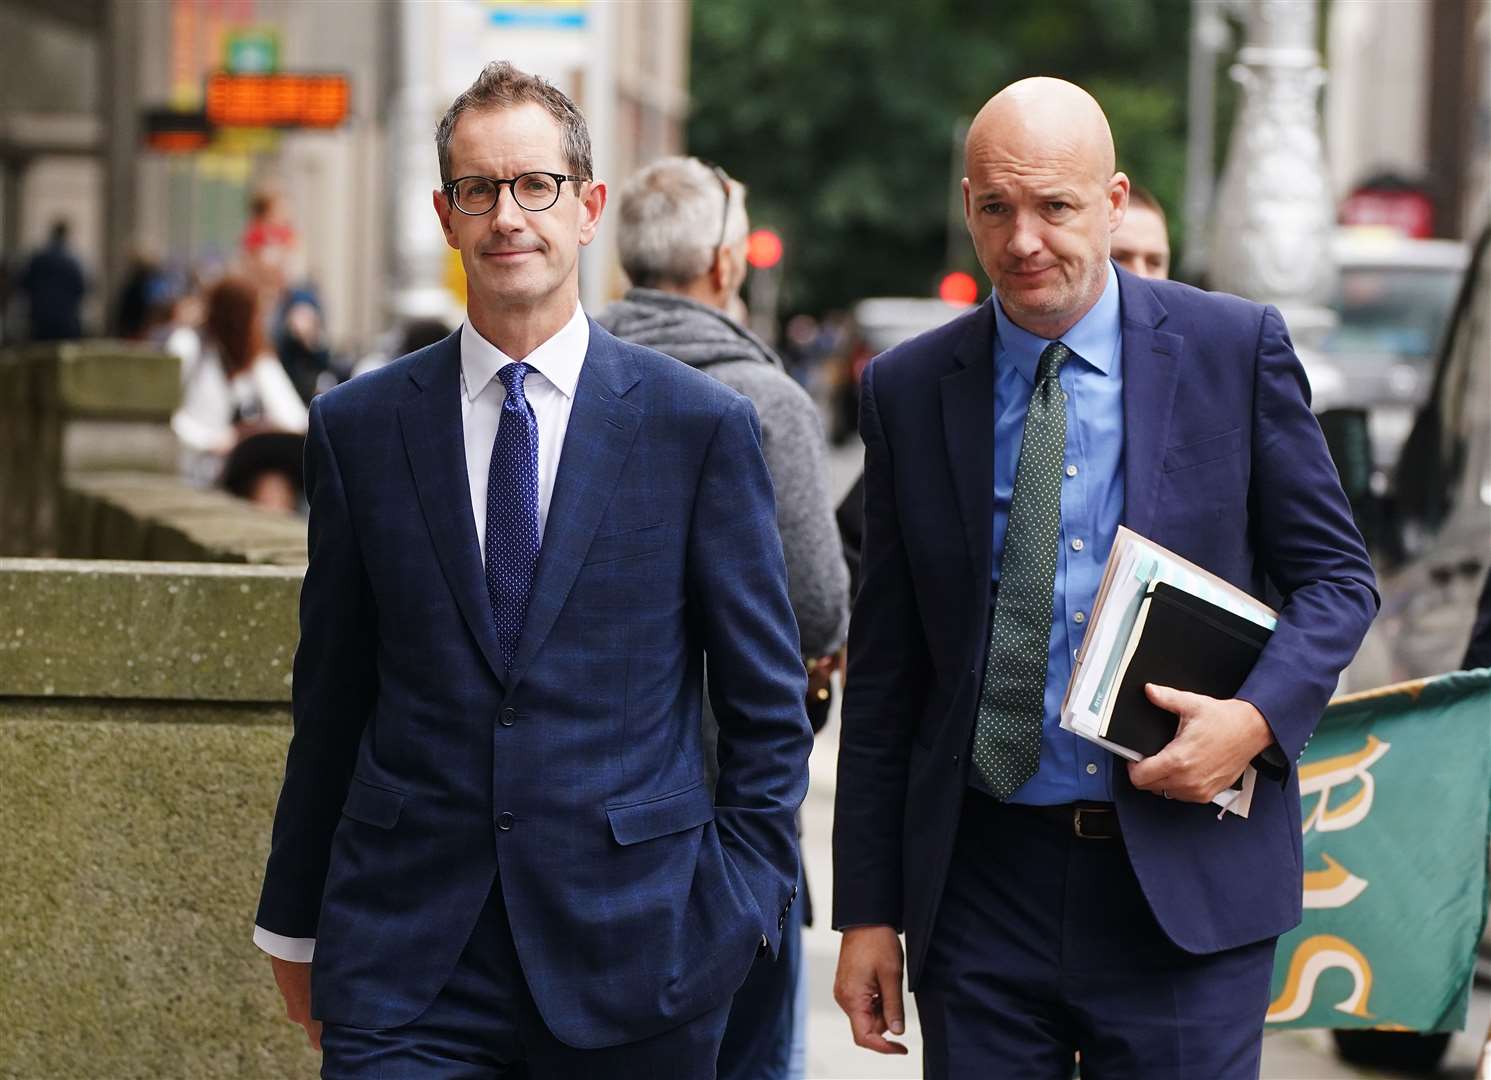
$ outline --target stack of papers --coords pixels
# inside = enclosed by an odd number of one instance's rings
[[[1277,623],[1277,613],[1241,590],[1128,529],[1120,527],[1107,562],[1085,638],[1062,704],[1061,727],[1133,761],[1156,752],[1174,736],[1175,718],[1149,703],[1142,690],[1145,681],[1217,697],[1233,697]],[[1226,811],[1247,817],[1257,772],[1250,765],[1232,788],[1212,800]]]

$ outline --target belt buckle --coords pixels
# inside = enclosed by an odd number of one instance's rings
[[[1112,814],[1111,810],[1102,807],[1073,807],[1073,830],[1076,837],[1086,840],[1103,840],[1110,839],[1108,835],[1088,833],[1083,831],[1083,814],[1097,815]]]

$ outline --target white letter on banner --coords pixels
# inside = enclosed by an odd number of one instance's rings
[[[1372,982],[1371,968],[1363,954],[1346,940],[1334,935],[1316,935],[1302,942],[1292,957],[1284,986],[1278,999],[1271,1003],[1265,1019],[1268,1023],[1283,1023],[1297,1019],[1305,1014],[1311,1006],[1316,983],[1324,972],[1336,968],[1346,970],[1353,978],[1353,989],[1346,999],[1333,1007],[1339,1012],[1370,1020],[1367,1004]]]
[[[1319,801],[1311,814],[1304,821],[1303,832],[1308,833],[1313,827],[1322,832],[1348,829],[1362,822],[1370,811],[1375,790],[1373,778],[1368,770],[1389,751],[1391,745],[1370,734],[1362,750],[1328,759],[1300,768],[1301,799],[1318,794]],[[1355,780],[1360,781],[1362,789],[1336,809],[1328,806],[1332,789]]]
[[[1303,905],[1305,909],[1322,909],[1342,907],[1350,903],[1366,889],[1368,882],[1347,871],[1343,866],[1329,855],[1322,853],[1322,857],[1328,867],[1324,870],[1304,872],[1304,884]]]

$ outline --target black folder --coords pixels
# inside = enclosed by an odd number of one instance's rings
[[[1235,698],[1273,631],[1165,582],[1157,582],[1145,595],[1139,641],[1121,674],[1104,738],[1147,757],[1158,752],[1176,736],[1178,717],[1150,702],[1143,689],[1147,682],[1222,699]],[[1254,764],[1267,774],[1274,771],[1255,759]]]

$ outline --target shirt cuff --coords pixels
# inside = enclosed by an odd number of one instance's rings
[[[273,957],[287,961],[301,963],[311,963],[316,943],[316,938],[292,938],[270,932],[256,925],[254,928],[253,941],[256,946]]]

